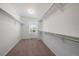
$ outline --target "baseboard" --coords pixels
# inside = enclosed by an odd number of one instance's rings
[[[31,40],[33,39],[40,40],[42,39],[39,38],[26,38],[26,40],[32,39]],[[25,39],[24,38],[24,40],[25,40]]]
[[[53,53],[54,53],[55,57],[56,55],[54,52],[54,51],[51,50],[46,44],[43,40],[41,40],[44,45]]]
[[[19,40],[17,40],[13,46],[7,51],[6,51],[4,56],[6,56],[15,46],[21,39]]]

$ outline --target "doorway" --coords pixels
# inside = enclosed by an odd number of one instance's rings
[[[36,21],[30,21],[29,24],[29,30],[30,38],[38,38],[38,22]]]

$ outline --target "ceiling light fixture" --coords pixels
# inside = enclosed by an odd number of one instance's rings
[[[29,9],[27,10],[29,14],[34,14],[36,12],[32,9]]]

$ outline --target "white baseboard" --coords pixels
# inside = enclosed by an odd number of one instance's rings
[[[21,39],[17,39],[19,40],[15,41],[15,43],[13,43],[13,45],[7,50],[6,51],[3,56],[6,56],[12,49]]]

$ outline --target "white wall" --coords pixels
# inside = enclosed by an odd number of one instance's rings
[[[28,39],[30,37],[29,34],[29,21],[30,19],[25,17],[21,17],[21,19],[24,23],[21,27],[21,38],[24,39]]]
[[[0,8],[7,12],[9,14],[16,19],[16,20],[21,21],[20,18],[20,17],[16,11],[16,9],[11,5],[13,4],[7,3],[1,3],[0,6]]]
[[[44,20],[43,25],[43,31],[45,31],[55,33],[66,35],[72,36],[79,37],[79,4],[69,4],[65,6],[63,11],[59,10],[50,16],[46,19]]]
[[[14,18],[11,17],[6,13],[0,9],[0,55],[6,55],[16,44],[20,39],[20,23],[16,22],[15,22]]]
[[[42,31],[45,31],[49,33],[53,33],[65,35],[76,37],[79,37],[79,4],[67,4],[64,8],[64,10],[60,11],[62,10],[59,10],[51,15],[52,16],[47,17],[47,19],[44,19],[43,22],[43,27]],[[43,34],[43,42],[57,55],[79,55],[79,43],[74,42],[69,40],[63,39],[65,38],[56,37],[51,34]]]
[[[69,37],[64,38],[62,37],[58,37],[61,35],[58,36],[57,34],[57,36],[53,34],[49,33],[43,33],[42,36],[42,40],[47,46],[50,50],[56,54],[56,56],[79,56],[79,43],[69,40],[65,39]]]

